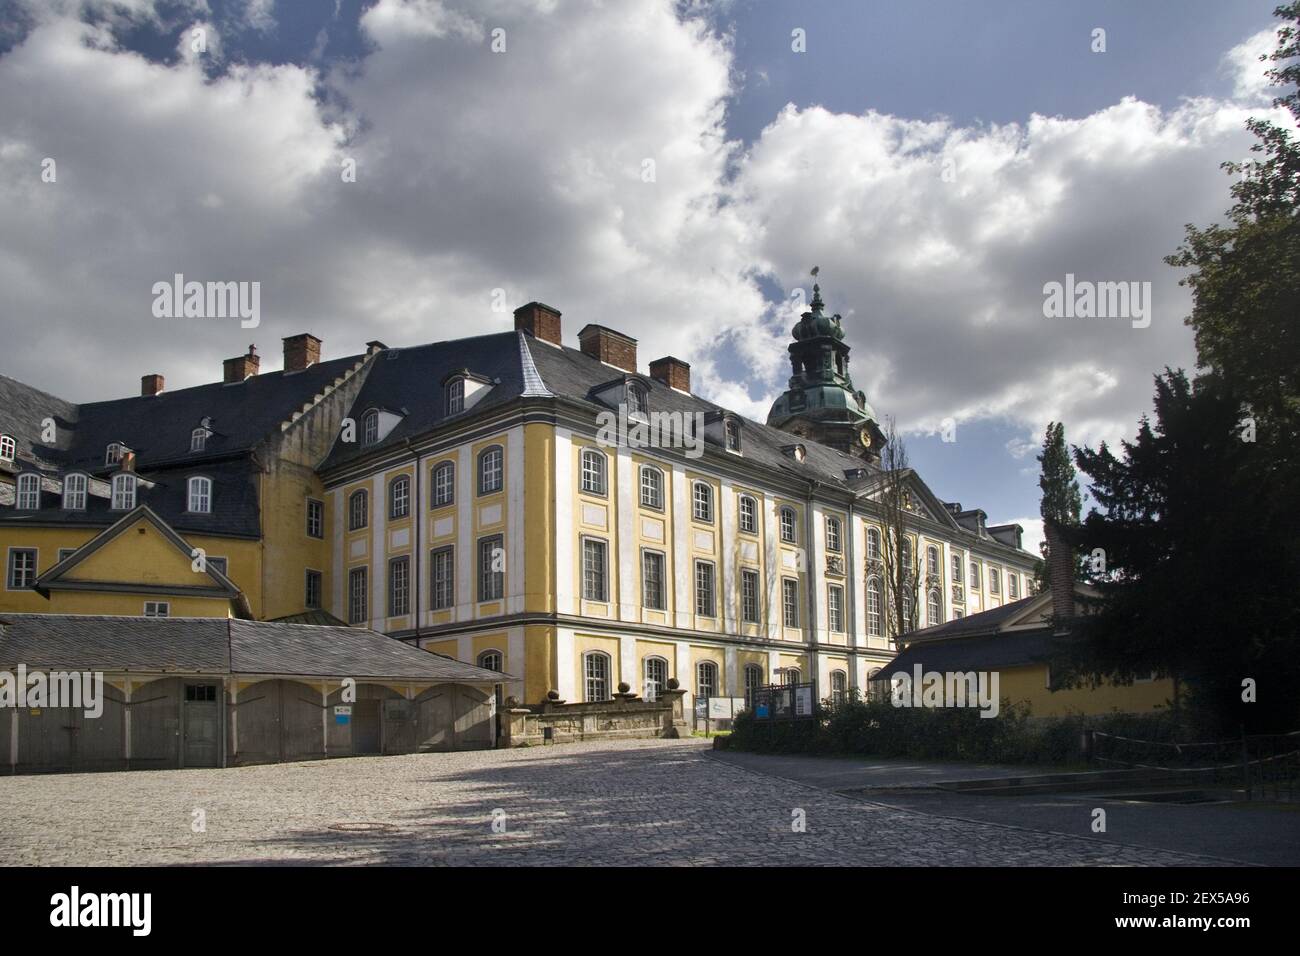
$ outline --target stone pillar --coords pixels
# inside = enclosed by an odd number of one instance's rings
[[[503,748],[517,747],[523,745],[527,732],[527,717],[531,712],[525,708],[503,708],[500,712],[500,718],[501,734],[499,746]]]
[[[664,720],[664,737],[675,739],[680,738],[689,738],[691,734],[691,724],[685,710],[684,699],[687,692],[682,689],[665,689],[660,690],[660,702],[667,705]]]

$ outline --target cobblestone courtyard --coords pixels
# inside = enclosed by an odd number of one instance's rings
[[[873,805],[712,760],[703,742],[647,740],[577,744],[520,750],[347,759],[231,769],[0,777],[0,852],[8,865],[248,864],[263,863],[473,865],[568,864],[607,865],[1164,865],[1204,863],[1197,857],[951,819]],[[341,824],[382,824],[384,829],[334,829]],[[202,811],[207,832],[193,832],[196,811]],[[793,832],[795,813],[802,810],[806,832]]]

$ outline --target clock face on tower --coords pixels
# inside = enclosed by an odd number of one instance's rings
[[[862,428],[859,433],[859,439],[862,445],[866,448],[870,448],[872,443],[871,435],[868,429]]]

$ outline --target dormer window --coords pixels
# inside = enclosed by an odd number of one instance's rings
[[[191,441],[190,452],[201,452],[205,450],[206,446],[206,442],[210,434],[207,428],[202,426],[193,430],[191,434]]]
[[[87,502],[88,479],[86,475],[74,473],[65,476],[63,486],[63,498],[62,505],[65,510],[85,510]]]
[[[105,465],[115,465],[121,462],[124,452],[127,450],[124,445],[115,442],[109,444],[106,449],[105,460]]]
[[[626,395],[627,415],[645,415],[648,410],[648,394],[645,386],[639,383],[634,382],[627,384]]]
[[[13,462],[16,456],[16,443],[14,438],[8,435],[0,435],[0,461]]]
[[[458,414],[464,410],[465,388],[465,380],[461,377],[456,377],[449,381],[445,388],[445,414],[449,416]]]
[[[136,504],[136,476],[128,473],[115,475],[112,480],[111,509],[124,511],[133,509]]]
[[[725,439],[727,451],[739,454],[741,450],[741,444],[740,423],[734,419],[727,419],[724,424]]]
[[[37,474],[27,473],[18,476],[17,483],[16,508],[22,510],[37,510],[40,506],[41,477]]]
[[[379,415],[377,410],[370,410],[363,418],[363,445],[369,446],[377,443],[379,436]]]
[[[196,476],[188,479],[187,486],[188,511],[192,513],[211,513],[212,486],[211,478]]]

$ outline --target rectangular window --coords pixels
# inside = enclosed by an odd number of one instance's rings
[[[836,585],[831,585],[828,591],[828,620],[830,631],[841,632],[845,631],[844,622],[844,606],[843,587]]]
[[[757,532],[756,499],[747,495],[741,495],[739,499],[739,527],[742,532],[753,534]]]
[[[664,574],[665,570],[665,558],[663,554],[655,551],[642,551],[643,575],[643,605],[647,608],[661,610],[665,608]]]
[[[9,562],[7,577],[7,587],[12,590],[32,588],[36,579],[37,549],[23,549],[11,548],[9,552]]]
[[[217,685],[201,685],[187,684],[185,687],[185,702],[217,702]]]
[[[63,508],[70,510],[85,510],[87,503],[87,497],[88,481],[87,476],[80,474],[70,474],[64,480],[64,489]]]
[[[696,611],[697,615],[708,617],[716,617],[715,602],[715,566],[710,562],[696,560],[695,567],[696,601]]]
[[[971,560],[970,565],[970,571],[969,580],[970,588],[974,591],[980,590],[981,586],[981,571],[979,563],[975,560]]]
[[[305,574],[304,606],[309,609],[319,609],[321,605],[322,581],[322,572],[308,569]]]
[[[640,470],[640,499],[642,507],[662,510],[663,504],[663,476],[659,470],[650,466],[643,466]]]
[[[452,504],[454,499],[454,485],[455,469],[452,463],[448,462],[440,465],[433,471],[432,507],[437,508]]]
[[[479,568],[478,601],[500,600],[503,596],[504,574],[504,553],[502,536],[498,535],[478,540]]]
[[[169,602],[159,601],[146,601],[144,604],[143,617],[169,617],[170,613],[170,609]]]
[[[320,539],[324,537],[323,527],[324,523],[324,512],[323,501],[308,498],[306,502],[306,534],[310,537]]]
[[[58,551],[58,562],[62,562],[68,557],[75,553],[79,549],[73,548],[60,548]]]
[[[454,549],[450,546],[431,551],[431,562],[432,608],[438,610],[450,608],[454,603]]]
[[[798,580],[789,578],[782,578],[782,585],[783,620],[785,627],[800,627],[798,591]]]
[[[608,600],[606,567],[607,551],[606,542],[597,539],[583,538],[583,596],[585,600],[604,602]]]
[[[825,521],[825,528],[826,548],[828,552],[838,553],[841,552],[841,525],[839,519],[832,517],[827,517]]]
[[[742,609],[742,620],[747,623],[759,623],[759,576],[757,571],[742,569],[741,573]]]
[[[401,616],[409,614],[410,608],[410,568],[409,557],[403,556],[390,560],[389,565],[389,616]]]
[[[364,567],[351,569],[349,576],[349,622],[353,624],[364,624],[368,619],[368,569]]]
[[[228,559],[224,557],[211,556],[206,558],[206,565],[224,575],[228,575]]]

